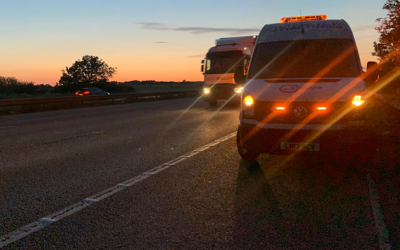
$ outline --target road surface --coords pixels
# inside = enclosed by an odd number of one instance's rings
[[[350,249],[396,249],[400,248],[399,175],[399,137],[396,129],[386,126],[380,132],[376,160],[372,167],[361,166],[356,160],[324,160],[311,157],[262,155],[259,159],[259,168],[248,169],[236,151],[235,133],[238,123],[238,107],[212,107],[194,98],[182,99],[79,109],[4,117],[0,118],[0,209],[0,245],[7,249],[283,249],[345,248]],[[383,125],[396,125],[400,120],[399,111],[375,99],[373,116],[385,114]]]

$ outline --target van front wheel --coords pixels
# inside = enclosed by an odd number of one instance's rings
[[[257,158],[260,154],[261,153],[253,138],[249,138],[245,140],[244,140],[239,127],[238,131],[237,132],[237,147],[238,151],[241,156],[247,163],[252,164],[257,164]]]

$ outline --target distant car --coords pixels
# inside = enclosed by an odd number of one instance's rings
[[[80,90],[79,90],[76,92],[75,93],[76,96],[80,96],[95,95],[110,95],[110,93],[100,89],[96,87],[91,87],[89,88],[83,88]]]

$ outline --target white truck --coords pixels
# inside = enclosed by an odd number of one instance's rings
[[[367,104],[366,95],[366,78],[376,81],[377,75],[372,69],[376,68],[376,62],[369,62],[366,74],[363,73],[355,40],[350,27],[344,20],[328,20],[326,15],[281,18],[281,23],[265,25],[260,32],[252,57],[246,83],[243,89],[240,116],[240,123],[237,134],[237,145],[239,153],[245,161],[255,162],[260,153],[295,154],[304,151],[314,154],[345,156],[357,154],[358,159],[365,160],[375,151],[375,136],[367,130],[366,113]],[[240,67],[235,73],[235,79],[240,79],[244,77]]]
[[[243,84],[234,83],[234,72],[236,67],[240,65],[242,67],[244,75],[246,75],[250,60],[257,37],[258,36],[245,36],[243,37],[237,37],[221,38],[216,40],[216,46],[210,48],[204,60],[202,60],[202,65],[201,70],[204,75],[204,86],[203,91],[204,101],[209,103],[210,106],[216,106],[218,101],[235,101],[240,102],[240,95],[243,88]]]

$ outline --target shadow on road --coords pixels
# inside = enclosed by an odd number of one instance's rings
[[[259,158],[259,166],[248,169],[242,160],[239,165],[236,189],[236,209],[237,225],[235,235],[236,245],[244,248],[261,249],[304,249],[327,248],[353,249],[378,248],[375,224],[370,204],[368,189],[364,173],[360,174],[354,166],[349,166],[347,161],[338,161],[328,162],[297,156],[285,163],[285,156],[276,156],[266,155]]]

